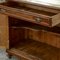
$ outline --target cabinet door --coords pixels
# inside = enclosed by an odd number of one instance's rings
[[[9,40],[8,27],[8,16],[3,14],[0,14],[0,47],[3,47],[8,48],[8,41],[9,43],[8,39]]]

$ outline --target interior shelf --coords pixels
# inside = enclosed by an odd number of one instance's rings
[[[60,27],[55,27],[51,28],[40,26],[39,25],[24,21],[14,18],[9,17],[10,21],[9,19],[9,49],[7,50],[8,54],[14,55],[18,57],[21,57],[28,60],[60,60],[60,48],[55,48],[57,47],[54,47],[58,45],[60,47],[60,41],[59,43],[60,39],[60,30],[59,29]],[[45,32],[46,29],[47,32]]]
[[[41,60],[39,59],[46,60],[59,60],[60,59],[59,55],[60,57],[59,53],[60,55],[60,53],[59,49],[53,47],[49,45],[43,44],[45,43],[40,43],[40,42],[29,39],[25,39],[25,41],[24,42],[20,42],[19,44],[12,48],[6,51],[12,54],[16,55],[20,57],[22,57],[28,60]]]

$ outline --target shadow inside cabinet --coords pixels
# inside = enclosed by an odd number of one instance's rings
[[[52,28],[48,28],[48,27],[41,26],[37,24],[32,23],[22,20],[10,17],[9,18],[9,49],[7,49],[8,54],[18,56],[16,57],[21,57],[28,60],[41,60],[39,59],[46,60],[60,60],[60,48],[57,48],[58,44],[57,46],[57,43],[53,42],[51,42],[52,40],[51,39],[55,40],[54,39],[54,37],[58,36],[56,37],[60,39],[59,36],[60,38],[60,30],[59,32],[60,27],[56,27],[58,26]]]

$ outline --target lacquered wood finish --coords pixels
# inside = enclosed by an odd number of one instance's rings
[[[29,22],[23,21],[15,18],[9,17],[9,21],[10,33],[10,49],[7,50],[8,54],[17,56],[18,57],[22,59],[31,60],[32,59],[33,60],[37,59],[36,60],[44,59],[42,60],[49,60],[47,59],[54,60],[52,59],[56,60],[60,60],[59,56],[60,57],[59,53],[60,55],[60,41],[59,43],[60,39],[60,31],[57,30],[60,28],[60,27],[58,27],[50,28],[50,31],[49,28],[46,27],[40,26],[40,28],[37,28],[39,25],[34,24]]]
[[[4,14],[1,14],[0,12],[0,46],[4,47],[5,48],[9,48],[9,29],[8,20],[8,16]]]
[[[15,17],[20,19],[24,19],[25,21],[29,21],[40,25],[51,27],[55,26],[60,23],[60,12],[59,9],[51,9],[51,8],[49,8],[47,9],[47,7],[43,7],[41,6],[41,8],[39,7],[40,9],[30,8],[35,5],[31,5],[29,6],[29,4],[24,4],[24,3],[21,3],[21,4],[15,2],[8,2],[8,3],[2,5],[0,5],[0,7],[3,10],[1,12],[8,15],[9,16]],[[38,6],[35,6],[38,7]],[[12,3],[10,4],[10,3]],[[17,4],[15,5],[15,4]],[[16,5],[18,5],[16,6]],[[7,7],[7,6],[9,6]],[[5,5],[5,6],[4,5]],[[14,5],[15,5],[15,6]]]
[[[49,45],[47,45],[43,43],[38,42],[33,40],[28,39],[23,41],[26,41],[24,42],[19,42],[21,43],[16,46],[14,46],[16,47],[6,51],[11,54],[12,55],[13,55],[24,58],[27,60],[42,60],[40,59],[45,60],[60,60],[60,49],[55,48]]]
[[[60,48],[60,27],[55,26],[55,27],[52,28],[48,28],[40,25],[34,24],[30,22],[24,21],[15,18],[9,17],[9,25],[10,25],[10,40],[13,40],[14,43],[15,38],[17,42],[20,41],[20,37],[19,36],[20,36],[20,34],[21,34],[21,38],[24,38],[25,39],[25,38],[28,39],[28,38],[33,40],[39,41],[40,42],[46,43],[52,46]],[[16,32],[15,34],[14,32]],[[23,36],[22,34],[24,34]],[[13,44],[12,42],[11,43]],[[21,30],[21,31],[20,30]],[[21,33],[20,32],[21,32]],[[19,33],[20,33],[20,34]],[[22,40],[22,39],[21,39]]]
[[[4,31],[2,31],[3,33],[4,34],[0,36],[5,36],[4,39],[5,37],[5,42],[4,42],[9,49],[7,49],[7,54],[8,52],[9,56],[14,55],[20,58],[22,59],[20,60],[41,60],[39,59],[46,60],[60,60],[60,27],[56,26],[56,25],[60,23],[60,11],[59,9],[44,7],[46,6],[42,7],[44,6],[36,6],[28,4],[22,3],[21,4],[19,3],[13,2],[9,1],[11,2],[1,4],[0,7],[0,13],[3,15],[0,15],[1,17],[1,21],[4,20],[4,25],[0,24],[3,26],[6,25],[6,28],[3,28]],[[37,7],[39,9],[34,9]],[[8,39],[8,43],[6,42]],[[3,38],[2,40],[4,40]],[[3,17],[5,18],[2,18]]]

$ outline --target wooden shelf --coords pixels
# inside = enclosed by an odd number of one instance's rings
[[[60,59],[59,55],[60,57],[59,53],[60,55],[60,53],[59,49],[53,47],[45,44],[43,43],[38,42],[33,40],[28,39],[26,40],[24,41],[26,42],[21,42],[13,48],[12,48],[8,50],[7,51],[7,52],[16,56],[18,56],[24,58],[28,60],[41,60],[39,59],[46,60],[59,60]]]
[[[1,21],[6,20],[7,23],[6,24],[7,24],[6,27],[7,25],[6,29],[5,28],[5,24],[4,26],[4,27],[3,31],[1,32],[5,33],[2,35],[2,34],[0,35],[5,37],[4,38],[6,39],[1,39],[6,41],[7,39],[7,43],[4,45],[7,45],[8,49],[7,48],[8,55],[14,55],[18,57],[24,58],[24,60],[26,59],[27,60],[60,60],[60,27],[53,27],[59,24],[60,22],[60,10],[58,9],[49,8],[44,6],[45,7],[40,6],[36,6],[28,4],[20,3],[22,4],[18,3],[20,4],[12,2],[7,2],[9,3],[1,4],[0,5],[1,14],[4,14],[0,17],[4,17],[4,19],[1,18]],[[5,32],[4,29],[7,30]],[[10,33],[9,34],[5,34],[6,33]],[[0,25],[3,26],[3,24]],[[5,16],[6,14],[6,18]],[[7,36],[3,36],[5,35]],[[53,46],[55,47],[52,47]]]

